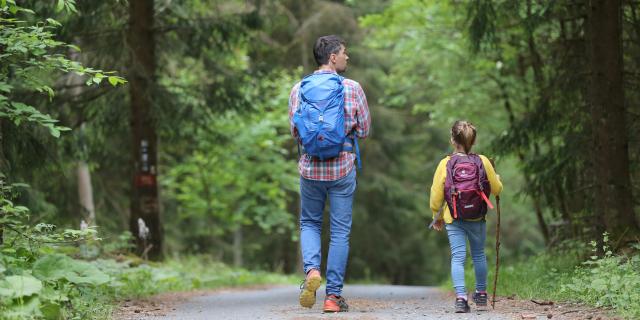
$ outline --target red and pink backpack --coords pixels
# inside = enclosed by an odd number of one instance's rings
[[[447,164],[447,171],[445,183],[445,199],[452,215],[454,219],[472,219],[483,218],[487,212],[487,206],[492,209],[494,208],[489,199],[491,189],[482,160],[478,155],[470,153],[468,154],[452,154]]]

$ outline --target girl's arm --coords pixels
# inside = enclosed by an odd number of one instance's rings
[[[498,175],[497,175],[493,166],[487,157],[480,155],[491,187],[491,192],[494,196],[498,196],[501,192],[503,188],[502,182],[500,180]]]
[[[430,198],[430,207],[432,211],[432,216],[434,220],[437,213],[443,205],[444,199],[444,187],[446,175],[446,165],[450,157],[447,157],[440,161],[438,166],[434,175],[433,183],[431,187]],[[438,218],[443,219],[444,214]]]

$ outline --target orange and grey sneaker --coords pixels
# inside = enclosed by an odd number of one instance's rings
[[[300,305],[307,308],[311,308],[315,304],[316,298],[316,290],[321,286],[322,278],[319,271],[315,269],[311,269],[307,274],[305,279],[300,287],[301,291],[299,298]]]
[[[329,313],[329,312],[333,313],[338,312],[347,312],[348,310],[348,305],[343,297],[334,295],[327,295],[324,302],[323,311],[325,313]]]

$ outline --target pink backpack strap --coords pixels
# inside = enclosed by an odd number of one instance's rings
[[[454,211],[453,214],[454,219],[457,219],[458,217],[457,212],[456,195],[457,194],[452,194],[453,210]]]
[[[494,207],[486,195],[483,191],[478,191],[478,192],[481,196],[483,199],[487,204],[490,209],[494,209]]]

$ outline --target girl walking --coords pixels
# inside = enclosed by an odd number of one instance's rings
[[[453,286],[456,292],[455,313],[466,313],[470,311],[465,283],[464,267],[466,258],[466,245],[468,239],[475,273],[476,285],[472,298],[477,306],[486,306],[488,298],[487,291],[487,261],[484,249],[486,237],[486,222],[485,218],[488,208],[494,208],[489,199],[490,194],[497,196],[502,190],[502,184],[491,163],[485,156],[471,153],[471,149],[476,139],[476,128],[470,123],[466,121],[456,121],[451,128],[451,143],[455,151],[440,161],[435,173],[430,196],[430,207],[433,213],[434,223],[434,229],[439,231],[445,228],[449,239],[451,254],[451,271]]]

